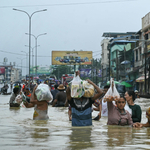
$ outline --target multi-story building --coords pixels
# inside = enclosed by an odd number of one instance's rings
[[[11,77],[11,81],[14,81],[12,82],[17,81],[21,81],[22,79],[22,74],[21,69],[16,68],[12,68]]]
[[[140,92],[140,94],[145,94],[150,93],[150,13],[149,11],[142,19],[142,29],[138,32],[139,36],[139,45],[135,48],[134,52],[135,62],[135,67],[139,67],[139,76],[136,80],[138,88]]]
[[[4,75],[4,80],[7,82],[11,81],[11,71],[13,67],[12,65],[1,65],[0,67],[6,68],[4,70],[3,77]]]
[[[102,84],[106,84],[106,83],[109,79],[107,78],[109,78],[108,74],[109,64],[109,53],[108,48],[107,48],[109,43],[109,39],[103,39],[101,42],[102,53],[101,54],[101,64],[102,78]]]
[[[3,81],[7,82],[14,81],[12,82],[17,81],[22,79],[22,73],[21,69],[16,68],[15,69],[13,65],[8,65],[4,64],[6,65],[1,65],[0,67],[2,71],[0,71],[1,79]]]
[[[125,57],[127,52],[127,51],[132,50],[132,44],[130,44],[135,42],[131,41],[131,42],[126,40],[126,37],[134,35],[136,32],[118,33],[113,33],[109,32],[107,33],[103,33],[103,37],[107,38],[111,38],[109,41],[108,39],[107,46],[109,42],[109,47],[108,45],[105,51],[104,50],[103,46],[102,49],[102,67],[104,64],[105,68],[109,68],[107,69],[102,69],[104,74],[103,77],[108,81],[109,77],[109,76],[114,78],[114,79],[118,81],[121,80],[130,80],[125,78],[129,77],[127,75],[128,72],[132,71],[133,67],[132,69],[131,64],[133,64],[132,59],[130,54],[134,53],[131,51],[133,53],[130,53],[128,58]],[[130,58],[130,64],[125,64],[125,66],[122,62],[125,60],[128,60],[128,62]],[[106,55],[107,55],[107,59],[103,56]],[[108,77],[106,78],[105,78],[105,74]],[[107,73],[107,74],[105,73],[106,71]],[[102,42],[103,44],[103,41]]]

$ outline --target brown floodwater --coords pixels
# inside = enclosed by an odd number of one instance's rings
[[[32,120],[32,117],[34,109],[32,108],[26,108],[22,107],[18,108],[9,108],[8,102],[9,102],[10,95],[0,95],[0,149],[4,150],[17,149],[22,150],[26,149],[37,150],[45,149],[76,150],[84,149],[88,150],[103,149],[101,150],[110,149],[150,149],[150,128],[145,128],[137,129],[127,126],[121,127],[123,126],[106,126],[107,121],[107,117],[102,117],[100,121],[93,121],[93,126],[89,127],[72,127],[70,122],[68,118],[67,108],[54,108],[49,106],[48,114],[50,118],[48,121],[36,121]],[[141,98],[136,100],[136,104],[140,105],[142,109],[142,123],[145,123],[147,120],[145,116],[145,112],[146,108],[150,106],[150,100]],[[93,112],[92,116],[95,117],[98,112]]]

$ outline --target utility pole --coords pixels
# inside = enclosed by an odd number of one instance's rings
[[[96,59],[96,86],[97,84],[97,57]]]
[[[147,91],[146,79],[147,73],[146,75],[147,71],[147,67],[146,69],[147,64],[146,63],[146,59],[147,47],[147,42],[145,42],[145,51],[144,49],[145,55],[145,71],[144,69],[145,77],[145,93],[146,95]]]
[[[118,73],[118,49],[116,52],[116,81],[118,81],[118,76],[119,78]]]

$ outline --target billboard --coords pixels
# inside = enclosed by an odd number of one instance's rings
[[[0,67],[0,74],[5,74],[5,67]]]
[[[80,77],[92,77],[92,75],[95,76],[101,77],[102,72],[101,72],[100,68],[99,70],[98,68],[96,73],[96,69],[92,69],[91,71],[91,69],[87,69],[83,68],[84,69],[80,69]]]
[[[52,65],[76,65],[74,64],[81,65],[91,65],[92,57],[92,51],[52,51]]]

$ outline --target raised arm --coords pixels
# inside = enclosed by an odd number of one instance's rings
[[[94,96],[93,98],[92,96],[92,99],[93,101],[99,98],[103,93],[103,91],[95,84],[91,81],[92,80],[87,79],[88,83],[91,83],[89,84],[93,85],[97,92]]]

